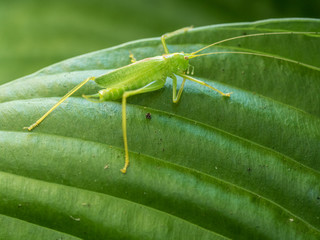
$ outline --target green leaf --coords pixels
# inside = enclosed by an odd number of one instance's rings
[[[75,237],[89,239],[218,239],[222,238],[247,239],[320,239],[320,70],[320,34],[289,34],[244,38],[231,41],[212,47],[207,51],[247,51],[278,56],[314,66],[309,68],[299,64],[271,58],[236,54],[218,54],[190,60],[195,70],[194,76],[225,92],[233,92],[230,99],[226,99],[209,89],[188,81],[179,104],[172,103],[172,86],[170,78],[162,90],[128,98],[127,115],[128,142],[131,162],[127,174],[121,174],[119,170],[124,165],[124,154],[121,121],[121,102],[92,103],[82,98],[80,94],[95,94],[99,88],[94,82],[90,82],[60,106],[35,129],[31,133],[21,129],[36,121],[71,88],[89,76],[96,76],[130,63],[129,52],[139,59],[163,54],[160,38],[136,41],[73,58],[45,68],[33,74],[0,86],[0,197],[0,214],[11,221],[1,221],[1,232],[9,232],[12,226],[35,236],[28,228],[50,229],[48,236],[61,232]],[[216,41],[245,34],[282,31],[315,32],[320,30],[320,21],[315,19],[282,19],[246,23],[215,25],[195,29],[167,40],[170,52],[178,51],[191,52]],[[151,119],[146,118],[147,113],[151,113]]]

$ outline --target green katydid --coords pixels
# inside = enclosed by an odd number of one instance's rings
[[[162,56],[158,56],[136,61],[131,53],[130,56],[132,63],[126,66],[117,69],[97,77],[89,77],[76,86],[64,96],[46,113],[32,125],[24,128],[30,131],[37,126],[56,108],[64,101],[89,81],[93,80],[104,89],[100,90],[97,94],[91,95],[84,95],[82,96],[91,101],[98,102],[117,100],[122,98],[122,126],[124,143],[125,157],[125,166],[119,171],[126,173],[129,163],[129,158],[126,123],[126,101],[128,97],[143,93],[155,91],[164,87],[167,77],[171,78],[173,82],[173,102],[177,103],[180,99],[186,79],[192,81],[207,87],[217,92],[225,97],[230,97],[230,93],[225,93],[189,75],[189,60],[197,57],[215,54],[242,54],[273,58],[302,65],[313,69],[320,70],[319,68],[292,60],[280,57],[276,57],[271,55],[251,52],[214,52],[198,54],[208,48],[221,43],[241,38],[269,35],[290,34],[318,34],[314,32],[284,32],[262,33],[243,35],[222,40],[211,44],[191,53],[175,52],[177,53],[169,53],[165,40],[175,35],[188,31],[192,27],[187,27],[173,32],[165,34],[160,38],[165,52]],[[176,76],[180,76],[183,80],[180,88],[177,94],[177,80]],[[192,70],[191,75],[194,75]]]

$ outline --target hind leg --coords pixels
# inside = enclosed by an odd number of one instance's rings
[[[134,90],[124,92],[123,96],[122,97],[122,126],[124,143],[125,155],[125,163],[124,167],[120,170],[122,173],[126,173],[126,171],[129,165],[129,159],[128,146],[127,137],[126,118],[126,100],[128,97],[143,93],[150,92],[160,89],[164,86],[165,82],[166,81],[160,80],[156,80],[141,88]]]

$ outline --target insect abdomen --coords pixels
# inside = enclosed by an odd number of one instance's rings
[[[109,101],[116,100],[121,98],[125,90],[122,86],[121,88],[107,88],[99,91],[99,94],[100,100],[105,101]]]

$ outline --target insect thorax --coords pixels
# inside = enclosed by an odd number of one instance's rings
[[[189,63],[189,59],[187,55],[183,53],[173,53],[171,54],[167,54],[163,55],[163,57],[167,62],[170,69],[170,72],[177,73],[182,73],[186,71],[188,67]]]

